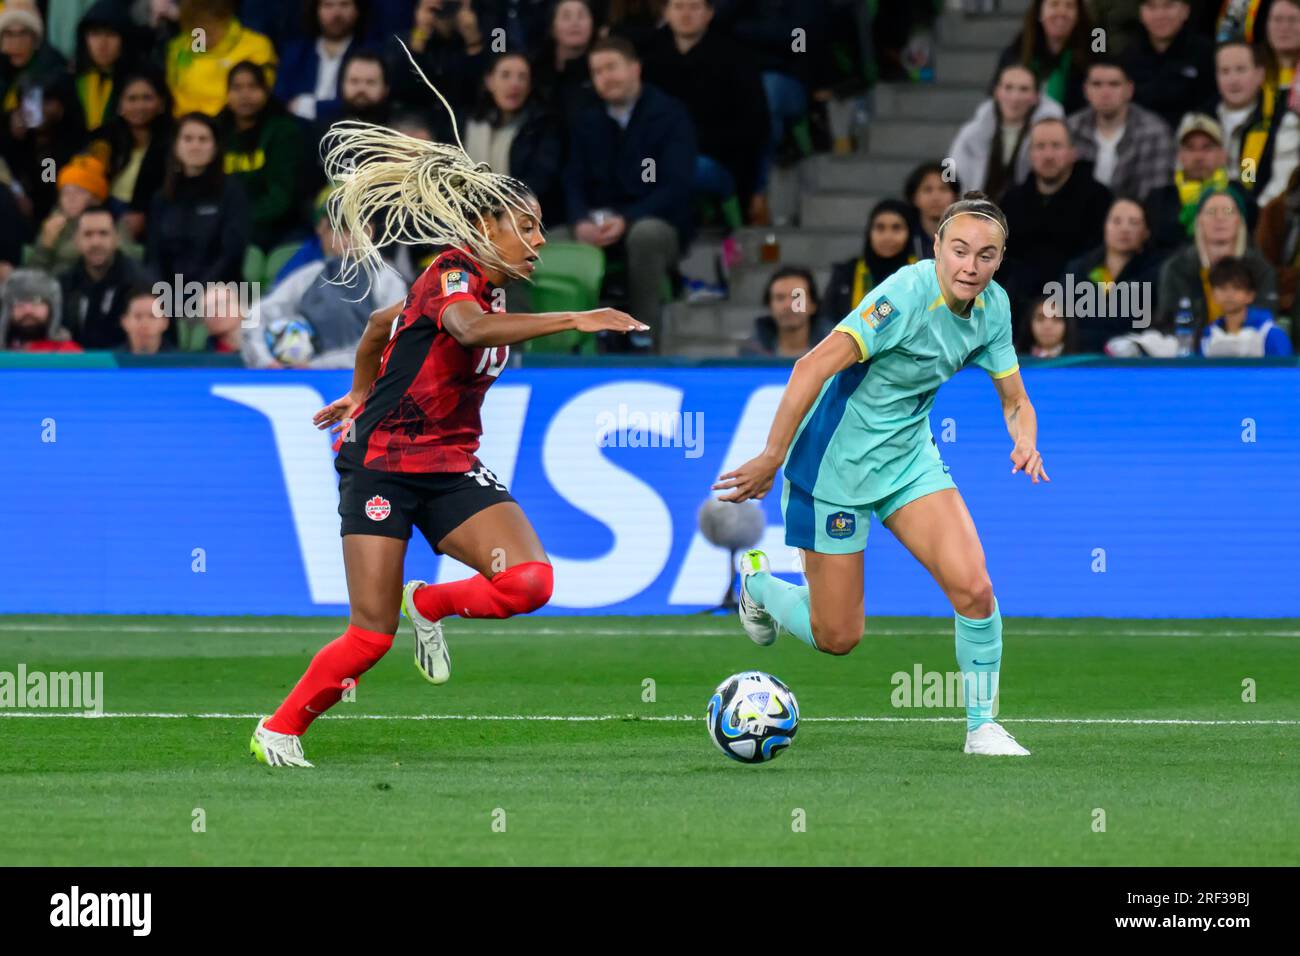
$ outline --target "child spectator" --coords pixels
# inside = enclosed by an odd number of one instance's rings
[[[1276,325],[1271,311],[1253,306],[1256,295],[1255,281],[1250,268],[1240,258],[1226,257],[1209,269],[1208,279],[1213,298],[1222,315],[1207,326],[1201,337],[1201,353],[1207,357],[1233,357],[1254,358],[1292,355],[1291,344],[1285,332]]]
[[[72,158],[62,169],[57,177],[58,197],[56,207],[41,224],[35,244],[31,248],[26,264],[58,276],[76,263],[80,255],[76,245],[77,220],[88,207],[104,203],[108,196],[109,185],[102,163],[93,157],[84,155]],[[139,255],[139,248],[127,237],[132,253]]]
[[[942,163],[928,162],[917,166],[909,173],[902,192],[912,208],[913,223],[916,228],[912,252],[918,260],[934,258],[934,237],[943,214],[951,203],[956,202],[962,193],[960,181]]]
[[[1062,311],[1050,297],[1036,295],[1030,302],[1027,308],[1026,318],[1017,337],[1016,350],[1019,355],[1043,359],[1055,358],[1078,352],[1075,322],[1068,307]]]
[[[173,351],[173,347],[168,340],[170,321],[153,291],[146,284],[130,287],[125,298],[125,306],[120,322],[125,341],[118,351],[126,354],[137,355],[150,355]]]

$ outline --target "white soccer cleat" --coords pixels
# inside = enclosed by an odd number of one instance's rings
[[[250,741],[250,753],[260,762],[272,767],[293,767],[310,768],[314,766],[305,759],[299,736],[271,731],[264,726],[268,718],[261,718]]]
[[[446,683],[450,676],[450,657],[441,622],[429,620],[418,611],[413,600],[414,591],[425,585],[425,581],[413,580],[406,584],[403,591],[402,610],[413,625],[415,633],[415,665],[425,679],[436,686]]]
[[[768,646],[775,642],[778,634],[778,626],[770,614],[751,600],[746,592],[746,582],[749,576],[760,571],[770,572],[770,566],[766,554],[760,550],[754,549],[745,552],[739,560],[741,579],[741,584],[738,611],[741,622],[750,639],[760,646]]]
[[[1000,756],[1027,756],[1031,753],[1016,741],[1000,724],[990,721],[979,726],[976,730],[968,732],[963,752],[969,754]]]

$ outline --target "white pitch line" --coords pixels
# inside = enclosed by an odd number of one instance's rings
[[[651,722],[691,722],[704,720],[704,715],[653,715],[641,716],[630,714],[577,715],[523,715],[427,714],[390,715],[374,714],[331,714],[321,718],[329,720],[568,722],[646,721]],[[1224,726],[1300,726],[1300,719],[1267,719],[1245,720],[1128,718],[1027,718],[1003,718],[1004,723],[1087,725],[1094,724],[1121,725]],[[38,711],[0,711],[0,718],[156,719],[228,719],[255,720],[265,717],[263,713],[82,712]],[[965,717],[824,716],[802,718],[807,722],[850,723],[945,723],[965,721]]]
[[[73,631],[77,633],[236,634],[276,634],[324,637],[340,632],[337,624],[325,622],[301,626],[191,625],[119,625],[0,622],[0,631],[29,632],[35,633]],[[1136,637],[1193,637],[1204,636],[1227,637],[1300,637],[1300,630],[1251,630],[1121,629],[1106,628],[1101,621],[1105,636]],[[594,636],[667,636],[710,637],[740,633],[730,619],[714,628],[667,628],[650,632],[629,628],[581,628],[579,633]],[[497,628],[474,625],[466,631],[466,635],[508,636],[513,635],[569,636],[575,632],[572,628],[535,627],[528,626]],[[937,622],[932,628],[923,626],[905,629],[873,627],[869,618],[865,629],[868,636],[939,636],[952,633],[950,626]],[[1096,637],[1097,629],[1041,629],[1017,627],[1013,621],[1007,629],[1014,636],[1043,637]]]

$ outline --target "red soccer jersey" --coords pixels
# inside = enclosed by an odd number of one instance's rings
[[[343,461],[375,470],[408,473],[447,473],[471,471],[477,462],[476,454],[482,431],[480,409],[486,391],[504,367],[510,347],[468,348],[461,345],[442,327],[442,313],[452,302],[473,301],[485,311],[497,311],[494,290],[472,258],[462,249],[448,248],[439,254],[412,287],[382,355],[378,377],[354,418],[352,440],[335,443]]]

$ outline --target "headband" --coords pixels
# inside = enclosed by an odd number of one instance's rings
[[[948,223],[954,219],[964,215],[978,216],[987,219],[997,225],[1004,233],[1004,239],[1006,235],[1006,229],[996,218],[986,213],[970,210],[965,210],[956,213],[941,222],[936,231],[936,234],[941,233]]]

